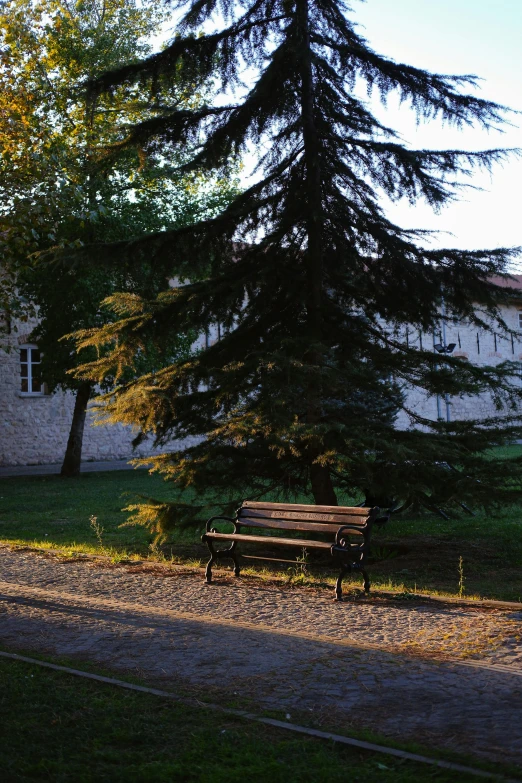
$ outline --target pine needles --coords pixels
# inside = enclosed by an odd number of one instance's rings
[[[124,370],[147,344],[160,345],[176,333],[220,334],[194,356],[117,386],[104,400],[106,417],[154,434],[161,445],[174,438],[185,446],[162,457],[158,466],[181,492],[189,486],[235,502],[270,491],[283,496],[312,495],[317,503],[335,504],[339,489],[362,501],[436,507],[512,501],[520,497],[520,462],[510,461],[509,469],[485,455],[490,447],[522,436],[517,406],[522,398],[516,361],[483,368],[447,355],[440,356],[408,341],[408,329],[430,332],[443,320],[464,320],[509,335],[499,310],[507,292],[490,281],[493,275],[504,275],[516,248],[475,251],[426,248],[421,231],[403,229],[386,218],[381,199],[425,201],[437,210],[453,198],[473,171],[503,161],[510,152],[496,148],[479,152],[412,149],[377,119],[354,87],[362,82],[384,101],[393,92],[422,122],[437,118],[452,126],[502,127],[508,109],[475,96],[475,77],[435,74],[393,61],[374,52],[356,31],[351,12],[341,0],[252,0],[243,5],[219,3],[224,27],[209,34],[198,29],[210,20],[216,4],[189,3],[178,35],[164,52],[90,83],[94,93],[139,80],[174,80],[181,63],[190,63],[201,78],[213,78],[217,93],[234,97],[191,109],[165,105],[154,119],[132,128],[123,146],[139,145],[147,156],[167,158],[186,145],[195,150],[183,171],[225,172],[229,162],[251,148],[261,148],[257,181],[212,218],[188,226],[103,246],[106,263],[131,265],[143,257],[183,278],[186,284],[151,299],[115,295],[111,301],[118,318],[115,324],[83,335],[79,345],[97,347],[101,357],[81,369],[81,377],[98,379]],[[491,395],[503,417],[452,423],[429,420],[408,405],[412,389],[428,395]],[[238,88],[245,66],[253,77],[244,95]],[[396,415],[403,410],[412,427],[396,429]],[[176,523],[177,517],[162,510],[162,529]],[[152,526],[150,507],[139,519]]]

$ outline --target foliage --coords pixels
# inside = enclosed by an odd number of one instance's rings
[[[43,353],[42,371],[49,388],[77,387],[78,383],[67,371],[77,363],[72,342],[61,338],[74,329],[98,326],[113,318],[99,303],[114,291],[136,291],[153,297],[160,292],[174,271],[170,263],[150,265],[144,258],[139,265],[109,268],[98,263],[97,255],[88,253],[82,264],[53,263],[52,252],[59,248],[75,248],[102,238],[107,241],[173,228],[210,215],[227,201],[235,183],[195,174],[181,175],[160,159],[141,165],[138,151],[128,149],[115,166],[100,158],[100,149],[123,139],[128,126],[149,116],[148,95],[139,87],[121,87],[112,96],[86,101],[85,80],[113,67],[135,61],[151,52],[147,39],[165,19],[165,12],[155,4],[121,0],[87,0],[73,4],[60,0],[11,0],[3,6],[0,21],[2,56],[0,75],[0,211],[4,309],[26,317],[38,313],[39,323],[34,335]],[[156,99],[193,107],[200,99],[198,84],[185,79],[179,74],[166,88],[157,87]],[[147,369],[159,365],[167,356],[188,355],[195,334],[174,335],[159,351],[149,345]]]
[[[505,464],[483,457],[487,449],[522,436],[517,406],[522,395],[515,361],[482,368],[448,355],[438,355],[408,341],[405,331],[412,326],[430,334],[442,321],[468,321],[485,330],[508,331],[498,309],[507,292],[491,282],[492,275],[504,275],[516,249],[466,251],[428,246],[424,231],[404,229],[390,221],[383,210],[384,199],[424,200],[437,210],[456,197],[472,171],[506,160],[508,151],[414,150],[377,119],[361,90],[385,102],[393,94],[423,122],[437,120],[449,126],[501,129],[508,109],[476,96],[475,77],[436,74],[394,61],[373,51],[357,30],[344,0],[251,0],[242,5],[201,1],[177,4],[185,11],[175,39],[161,52],[90,81],[92,100],[133,86],[171,80],[186,61],[201,74],[215,79],[222,98],[188,110],[169,103],[152,119],[135,125],[118,149],[175,157],[180,148],[196,146],[183,171],[219,172],[232,155],[260,149],[257,180],[212,219],[137,239],[98,246],[109,264],[135,263],[145,253],[152,263],[190,258],[189,271],[195,282],[152,297],[113,296],[109,303],[119,318],[116,324],[83,334],[79,346],[108,352],[79,371],[81,377],[98,381],[133,364],[148,339],[159,345],[175,332],[222,325],[222,338],[192,359],[175,361],[156,374],[121,383],[105,400],[107,418],[154,432],[159,440],[197,436],[199,443],[156,459],[154,465],[182,491],[189,487],[235,501],[277,490],[284,497],[307,492],[319,503],[336,504],[339,489],[354,496],[402,500],[420,506],[504,502],[520,498],[520,462]],[[430,421],[407,407],[406,388],[432,395],[492,395],[503,418],[449,423]],[[174,503],[169,515],[161,503],[159,526],[166,531],[185,517]],[[398,431],[393,424],[397,409],[409,415],[412,427]],[[137,520],[150,524],[151,504]],[[240,90],[245,71],[250,85]]]

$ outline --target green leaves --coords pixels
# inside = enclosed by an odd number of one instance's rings
[[[196,175],[184,176],[163,161],[148,161],[142,166],[137,152],[129,149],[110,164],[104,151],[121,140],[125,127],[149,116],[148,92],[140,87],[115,89],[114,93],[88,102],[84,83],[95,74],[124,63],[135,61],[151,51],[146,37],[164,20],[164,12],[154,4],[137,4],[128,0],[88,1],[72,6],[59,0],[42,0],[36,6],[28,0],[11,0],[2,7],[0,32],[3,58],[0,67],[0,246],[4,273],[0,281],[3,304],[11,310],[39,306],[40,322],[35,333],[44,356],[44,373],[49,387],[76,387],[77,381],[68,373],[79,361],[71,351],[72,342],[59,339],[75,330],[95,328],[115,318],[100,302],[118,290],[156,296],[175,272],[171,260],[154,268],[146,258],[131,267],[104,265],[105,256],[98,243],[125,239],[193,221],[199,215],[209,215],[235,191],[235,181],[200,181]],[[186,350],[186,338],[182,335],[169,343],[173,353]],[[186,86],[182,83],[168,87],[168,96],[182,95]],[[161,85],[157,97],[161,101],[166,97]],[[81,260],[73,254],[81,249]]]

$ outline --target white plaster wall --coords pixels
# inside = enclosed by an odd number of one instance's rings
[[[446,326],[446,344],[457,343],[452,355],[482,366],[495,366],[505,361],[522,361],[522,331],[519,339],[502,338],[497,335],[496,342],[493,334],[464,323]],[[498,411],[490,395],[485,394],[477,396],[450,397],[450,416],[452,420],[464,420],[497,417],[512,413],[512,411]],[[437,420],[437,401],[435,396],[429,398],[424,392],[411,388],[407,392],[407,406],[416,413],[431,420]],[[514,305],[501,307],[501,314],[509,328],[519,330],[519,314],[522,308]],[[402,411],[397,420],[397,426],[402,429],[411,426],[411,420]],[[422,344],[424,349],[432,348],[434,341],[432,333],[422,333]],[[420,346],[419,332],[411,330],[409,337],[409,344]],[[441,417],[446,420],[446,403],[441,397],[440,402]],[[439,332],[435,336],[435,342],[442,342],[441,336]]]

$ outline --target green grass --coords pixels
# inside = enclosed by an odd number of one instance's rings
[[[3,781],[43,781],[85,783],[92,781],[161,783],[175,781],[199,781],[211,783],[246,781],[285,783],[293,781],[374,781],[380,783],[417,783],[421,781],[471,781],[477,778],[383,755],[357,750],[322,740],[296,736],[284,731],[141,693],[134,693],[25,663],[0,659],[0,720],[2,739],[0,746],[0,767]]]
[[[495,447],[491,453],[497,458],[514,458],[522,456],[522,444],[513,445],[500,447]]]
[[[503,600],[522,601],[522,509],[517,505],[492,514],[478,513],[473,517],[463,513],[449,521],[428,513],[422,517],[394,516],[383,532],[378,531],[374,538],[374,546],[383,545],[391,554],[395,551],[397,557],[376,564],[380,577],[389,574],[391,580],[401,581],[409,589],[434,591],[459,594],[459,560],[461,556],[464,579],[464,596],[482,597]]]
[[[76,548],[80,551],[100,551],[100,546],[89,520],[91,516],[96,516],[100,525],[104,528],[102,540],[104,550],[114,554],[123,554],[135,553],[145,557],[153,537],[141,527],[120,527],[129,516],[121,510],[141,494],[168,499],[168,485],[158,476],[142,470],[136,471],[123,470],[97,473],[86,473],[75,479],[63,479],[58,476],[45,476],[6,478],[0,480],[0,538],[4,540],[43,543],[50,546]]]
[[[161,477],[142,471],[116,471],[101,473],[86,473],[75,479],[62,479],[57,476],[0,478],[0,541],[61,549],[69,552],[100,553],[116,558],[163,556],[183,563],[207,559],[206,549],[199,541],[201,530],[191,530],[175,534],[160,551],[151,551],[152,535],[142,527],[121,527],[128,516],[120,510],[140,494],[169,499],[169,487]],[[384,530],[375,533],[373,550],[376,556],[371,572],[373,588],[405,592],[425,592],[459,595],[459,558],[462,557],[465,597],[480,597],[522,601],[522,508],[513,507],[491,516],[481,513],[474,517],[463,513],[448,521],[432,514],[415,517],[398,515],[393,517]],[[257,573],[306,582],[310,577],[297,574],[297,570],[274,566]],[[88,521],[94,515],[103,529],[101,545]],[[316,573],[320,582],[333,576],[332,568],[310,572],[312,578]],[[516,446],[506,451],[506,457],[522,451],[522,447]],[[360,586],[358,577],[352,584]]]

